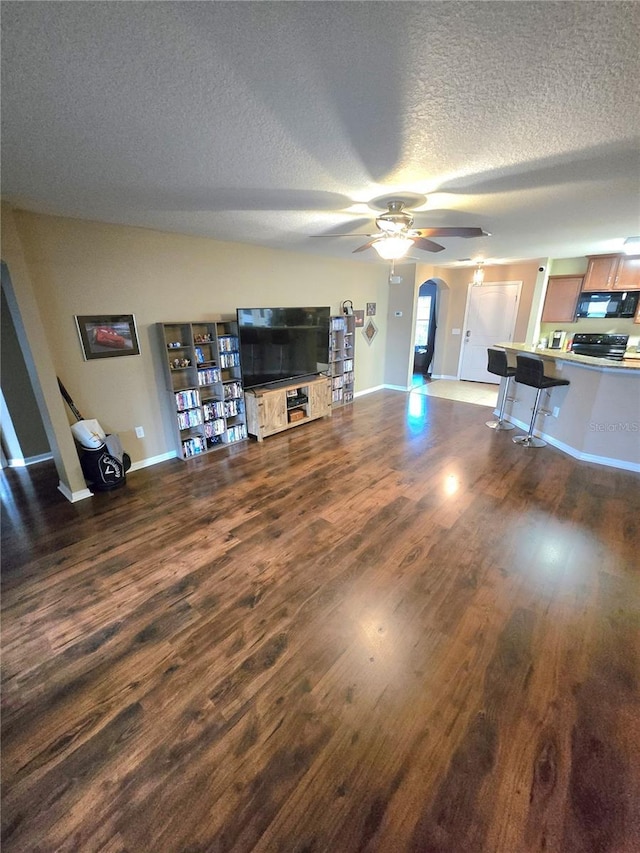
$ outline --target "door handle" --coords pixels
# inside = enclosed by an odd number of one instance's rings
[[[471,333],[470,330],[467,330],[465,334],[465,336],[467,339],[469,338]]]

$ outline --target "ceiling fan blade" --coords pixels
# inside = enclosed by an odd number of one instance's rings
[[[356,234],[329,234],[311,235],[312,237],[317,238],[325,238],[329,237],[333,238],[338,237],[366,237],[381,236],[379,235],[367,234],[361,233]]]
[[[435,242],[420,236],[413,238],[414,242],[414,247],[425,251],[434,252],[438,252],[444,250],[445,247]]]
[[[432,227],[434,228],[416,229],[416,233],[420,236],[425,237],[460,237],[467,238],[484,236],[486,232],[481,228],[477,227]]]
[[[364,251],[372,247],[374,242],[381,238],[378,234],[374,238],[367,243],[360,246],[353,250],[353,253],[356,253]],[[358,235],[361,236],[371,236],[369,235]]]

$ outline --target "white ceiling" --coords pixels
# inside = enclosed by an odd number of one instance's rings
[[[381,262],[372,250],[352,256],[351,251],[367,240],[351,237],[317,239],[312,236],[371,232],[375,215],[368,202],[398,192],[428,196],[416,226],[473,225],[492,233],[490,237],[440,239],[447,249],[439,254],[419,253],[424,262],[450,263],[462,258],[511,259],[576,256],[620,249],[624,237],[640,234],[639,79],[640,3],[628,2],[4,2],[2,12],[2,196],[27,209],[80,218],[135,225],[325,255]]]

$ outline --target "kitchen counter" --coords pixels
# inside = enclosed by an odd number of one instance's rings
[[[621,361],[577,355],[559,350],[539,349],[520,343],[501,343],[495,345],[507,351],[508,362],[515,365],[517,354],[535,355],[545,361],[545,373],[568,379],[571,384],[544,391],[541,400],[541,408],[549,410],[553,414],[537,417],[535,432],[551,445],[578,459],[632,471],[640,472],[640,360],[632,359]],[[517,400],[507,405],[505,418],[527,432],[536,390],[523,384],[517,386]],[[522,450],[528,453],[545,452],[543,448]]]
[[[501,343],[495,345],[509,352],[525,354],[538,356],[544,360],[561,361],[582,365],[599,370],[615,368],[620,370],[640,370],[640,353],[630,352],[626,358],[622,361],[604,358],[595,358],[590,356],[578,355],[571,352],[548,348],[542,349],[518,343]]]

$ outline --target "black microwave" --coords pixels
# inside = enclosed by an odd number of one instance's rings
[[[640,291],[606,291],[604,292],[582,292],[578,299],[576,314],[576,318],[634,318],[637,309],[640,295]]]

